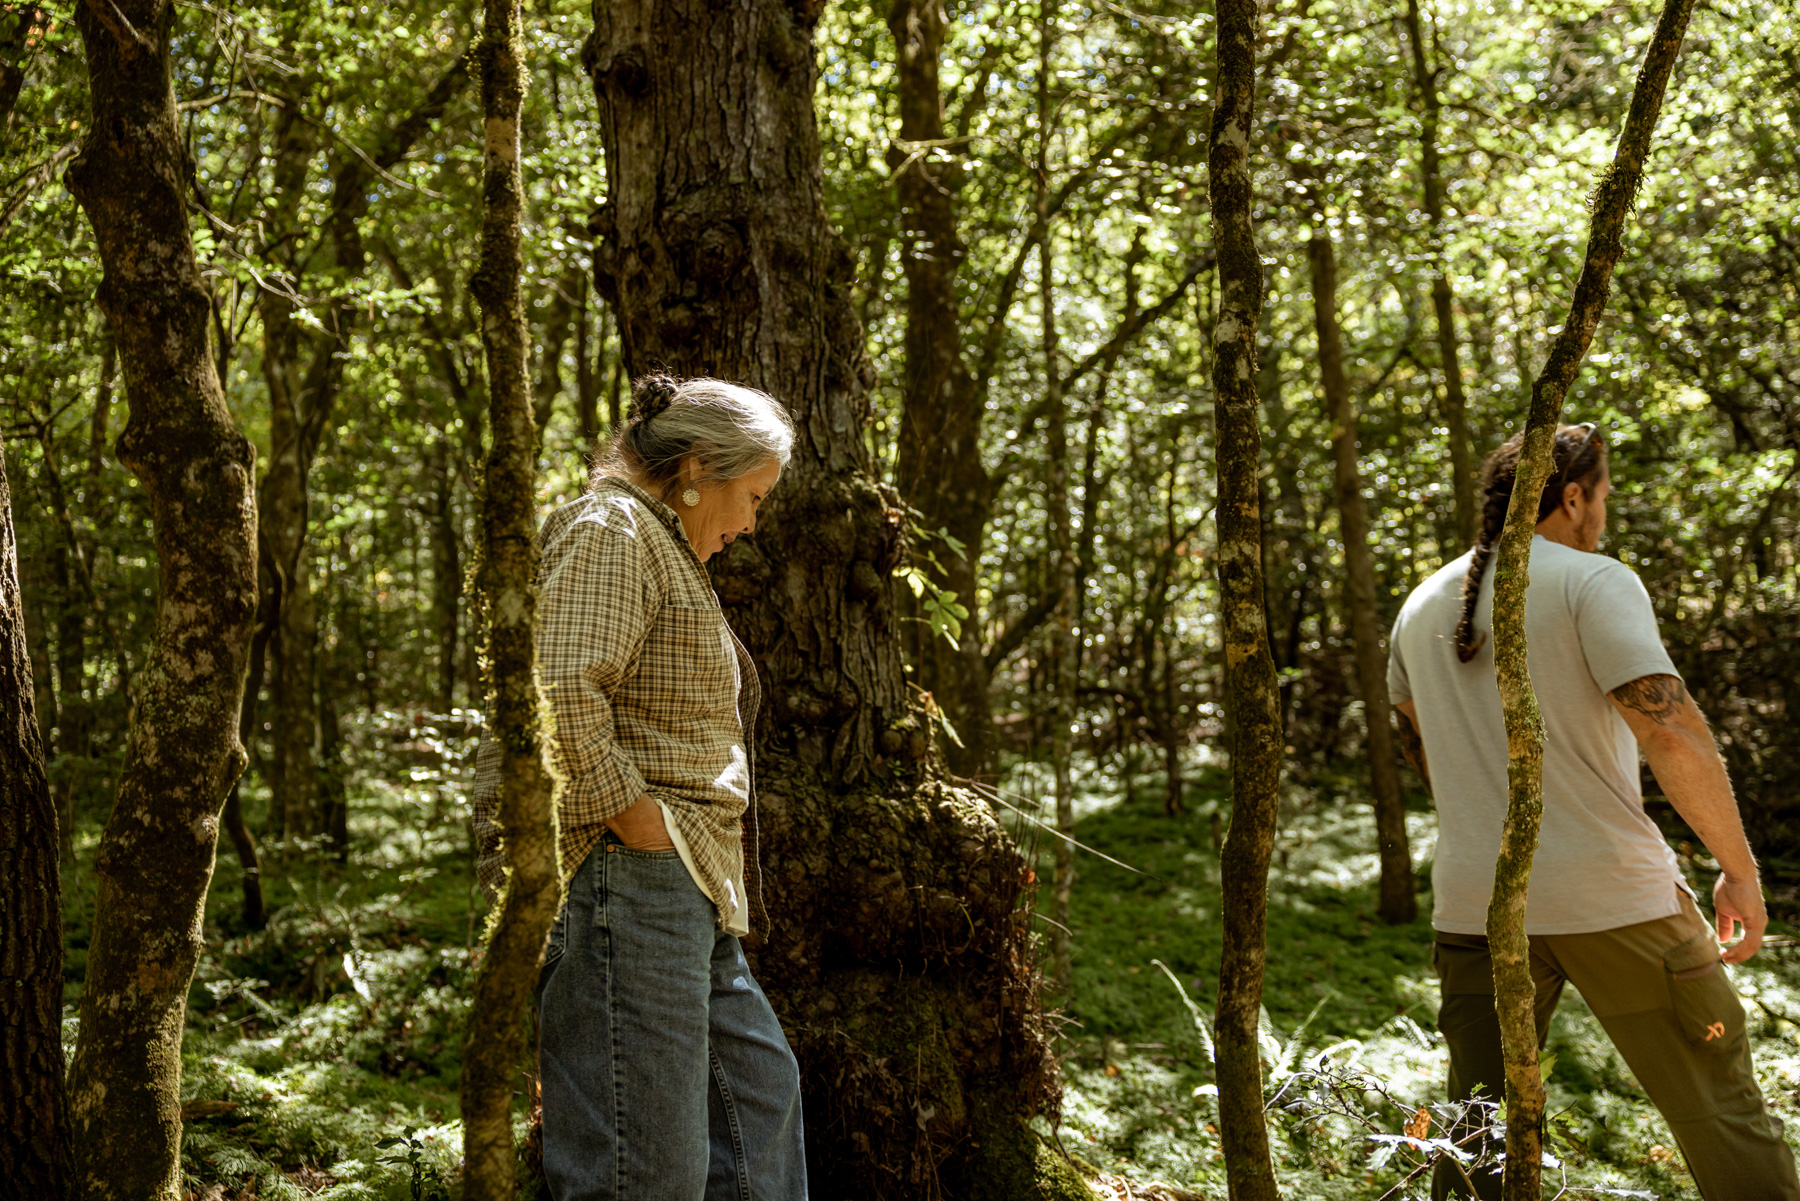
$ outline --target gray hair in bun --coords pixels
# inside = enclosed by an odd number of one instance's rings
[[[658,372],[633,381],[633,397],[628,420],[596,457],[589,485],[591,490],[602,478],[635,475],[645,478],[666,501],[679,477],[682,462],[691,455],[699,461],[699,480],[727,481],[752,473],[773,459],[783,470],[790,460],[795,431],[791,420],[781,405],[761,390],[713,378],[680,379]]]

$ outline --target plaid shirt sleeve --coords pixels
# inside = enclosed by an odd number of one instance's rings
[[[565,533],[565,552],[549,569],[543,582],[538,657],[540,686],[557,728],[552,743],[565,784],[559,814],[564,826],[600,824],[622,813],[650,790],[644,778],[618,744],[612,696],[635,672],[642,647],[663,600],[637,532],[579,520]]]
[[[550,544],[542,570],[537,656],[540,687],[555,729],[550,741],[563,783],[558,812],[566,843],[573,827],[596,827],[630,807],[650,789],[630,757],[618,745],[613,696],[635,673],[641,648],[665,599],[658,583],[661,574],[648,564],[640,530],[612,528],[602,522],[577,520]],[[479,882],[491,903],[504,882],[505,860],[497,818],[500,748],[486,737],[477,757],[473,794]]]

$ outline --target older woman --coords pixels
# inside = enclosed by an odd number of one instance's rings
[[[545,1172],[558,1201],[797,1201],[806,1195],[798,1069],[772,1008],[749,972],[740,943],[758,907],[750,736],[760,699],[755,668],[725,621],[701,563],[754,529],[758,509],[789,459],[794,429],[782,408],[762,392],[716,380],[651,377],[636,384],[631,418],[596,463],[586,496],[555,511],[544,524],[539,675],[555,721],[554,747],[563,783],[559,812],[566,904],[554,927],[538,991]],[[499,754],[484,743],[473,788],[482,883],[492,896],[502,880],[504,858],[494,817]]]

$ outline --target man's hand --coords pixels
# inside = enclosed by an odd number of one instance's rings
[[[669,836],[661,806],[646,793],[624,812],[604,823],[630,849],[648,852],[666,852],[676,849]]]
[[[1431,792],[1431,781],[1416,706],[1410,699],[1395,706],[1400,744],[1402,755],[1424,783],[1427,791]]]
[[[1768,920],[1759,880],[1754,877],[1736,879],[1722,873],[1716,882],[1714,893],[1716,934],[1721,944],[1730,941],[1736,924],[1743,927],[1743,940],[1723,951],[1723,960],[1729,964],[1743,963],[1759,950]]]

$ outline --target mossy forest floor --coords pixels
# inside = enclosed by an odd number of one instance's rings
[[[463,782],[472,741],[463,719],[380,713],[347,723],[347,769],[353,853],[340,865],[315,854],[265,865],[269,928],[247,934],[238,918],[240,874],[228,849],[222,852],[209,904],[208,946],[191,995],[184,1078],[187,1186],[197,1201],[289,1198],[447,1200],[460,1148],[456,1094],[459,1052],[480,911],[473,887]],[[1141,774],[1128,793],[1115,768],[1088,768],[1078,798],[1077,839],[1136,872],[1081,851],[1073,907],[1073,988],[1064,1000],[1066,1092],[1060,1126],[1044,1133],[1093,1170],[1138,1181],[1161,1180],[1209,1198],[1225,1196],[1208,1057],[1188,1003],[1210,1014],[1220,945],[1214,818],[1222,802],[1218,774],[1198,768],[1184,817],[1161,815],[1162,778]],[[1405,1110],[1362,1093],[1355,1099],[1396,1135],[1415,1107],[1440,1099],[1445,1065],[1433,1024],[1437,991],[1429,966],[1428,892],[1417,924],[1391,928],[1374,919],[1371,815],[1354,784],[1288,789],[1270,887],[1267,1003],[1271,1078],[1303,1068],[1324,1050],[1331,1064],[1378,1075]],[[1571,1195],[1696,1196],[1664,1127],[1576,994],[1568,993],[1551,1033],[1550,1093]],[[1284,1197],[1378,1198],[1403,1180],[1405,1152],[1371,1168],[1372,1143],[1343,1120],[1279,1114],[1272,1123]],[[1800,951],[1772,949],[1735,974],[1748,1005],[1763,1087],[1785,1121],[1800,1121]],[[76,814],[77,868],[67,879],[67,1038],[70,1043],[92,916],[91,866],[104,811]],[[1048,776],[1023,763],[1006,780],[1013,803],[1044,795]],[[1422,803],[1409,817],[1415,861],[1429,865],[1435,821]],[[1049,838],[1008,815],[1049,879]],[[267,804],[252,775],[246,797],[254,821]]]

